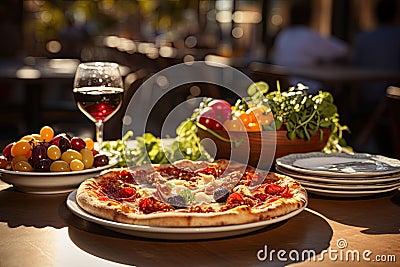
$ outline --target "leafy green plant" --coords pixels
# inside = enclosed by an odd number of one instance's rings
[[[310,140],[313,135],[320,134],[321,140],[323,137],[323,129],[330,128],[330,136],[327,144],[324,150],[325,152],[338,151],[343,149],[352,150],[347,145],[343,135],[344,131],[350,132],[348,127],[340,124],[338,111],[333,99],[332,93],[321,91],[315,95],[310,95],[306,93],[307,87],[301,84],[294,87],[290,87],[287,91],[281,91],[279,84],[276,91],[268,92],[268,85],[262,81],[251,85],[248,89],[249,96],[245,102],[257,105],[263,105],[268,106],[274,115],[274,123],[264,128],[264,130],[287,130],[287,135],[288,139],[292,140],[296,138]]]
[[[103,150],[119,155],[118,167],[133,166],[137,166],[150,163],[161,164],[172,162],[182,159],[199,160],[210,160],[211,158],[201,145],[199,137],[197,135],[197,127],[190,121],[184,121],[177,129],[177,137],[172,139],[164,140],[166,142],[150,133],[145,133],[132,139],[133,135],[133,131],[128,131],[120,140],[112,141],[105,141],[103,145]],[[129,145],[128,142],[136,143],[133,145]]]

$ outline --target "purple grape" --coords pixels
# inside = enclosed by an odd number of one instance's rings
[[[62,153],[69,149],[71,149],[71,144],[69,140],[65,137],[61,136],[59,142],[58,146],[60,149]]]
[[[51,142],[42,142],[41,145],[43,145],[46,149],[46,150],[52,145]]]
[[[99,167],[107,165],[109,162],[109,160],[107,156],[106,155],[98,154],[94,157],[94,161],[93,166],[95,167]]]
[[[47,156],[47,150],[45,146],[41,144],[39,144],[35,146],[32,151],[32,161],[34,165],[42,159],[45,159]]]
[[[34,169],[35,171],[44,172],[49,172],[50,170],[50,166],[52,162],[50,159],[42,159],[40,160],[34,164]]]

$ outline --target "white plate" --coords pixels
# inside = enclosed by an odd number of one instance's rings
[[[354,185],[365,185],[370,184],[374,185],[379,184],[383,184],[396,182],[400,182],[400,173],[398,173],[387,175],[378,176],[356,177],[335,177],[319,176],[315,176],[310,174],[306,174],[300,173],[284,168],[285,167],[276,166],[276,171],[292,177],[296,179],[300,179],[318,183],[330,183]]]
[[[81,182],[89,178],[91,178],[99,174],[103,171],[113,166],[117,163],[117,159],[111,158],[109,164],[101,167],[86,169],[81,171],[59,172],[22,172],[0,169],[0,179],[7,183],[11,184],[18,190],[25,193],[42,194],[54,194],[70,192],[78,187]]]
[[[379,155],[373,155],[362,153],[349,154],[343,153],[333,153],[312,152],[306,153],[292,154],[276,159],[276,165],[298,172],[306,174],[319,175],[323,175],[333,177],[358,177],[381,176],[396,173],[400,173],[400,160],[390,158]]]
[[[111,230],[125,234],[135,236],[155,239],[178,240],[195,240],[228,237],[252,232],[291,218],[295,216],[305,209],[307,203],[301,208],[282,216],[269,220],[245,224],[210,227],[156,227],[139,225],[135,225],[115,222],[103,219],[92,215],[80,208],[76,200],[76,189],[68,195],[66,202],[69,209],[76,215],[88,221],[93,222]]]
[[[396,190],[398,187],[397,185],[396,187],[384,189],[376,190],[355,191],[350,191],[332,190],[322,189],[310,187],[306,187],[307,192],[308,192],[319,195],[333,197],[353,198],[358,197],[363,197],[392,191]]]
[[[352,184],[346,185],[338,184],[324,183],[316,182],[312,182],[296,178],[297,181],[300,182],[302,186],[306,188],[306,189],[310,187],[314,188],[318,188],[332,190],[349,190],[356,191],[375,190],[379,190],[400,187],[400,182],[391,183],[383,184],[376,184],[364,185]]]

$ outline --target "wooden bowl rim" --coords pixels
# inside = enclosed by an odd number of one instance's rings
[[[287,136],[288,131],[279,129],[280,130],[274,130],[254,131],[236,131],[216,130],[210,130],[215,132],[218,134],[222,133],[224,134],[228,134],[239,135],[248,135],[250,136],[255,135],[259,136],[262,133],[271,133],[275,132],[276,135],[282,135]],[[331,133],[332,132],[330,128],[319,128],[321,129],[318,129],[323,131],[324,135],[327,134],[329,137]],[[300,140],[311,141],[309,140],[299,138],[296,135],[296,138],[290,141],[296,140]],[[212,134],[205,130],[200,128],[197,129],[204,132],[206,132],[211,135],[213,135]],[[311,138],[320,134],[319,130],[315,135],[311,136]]]

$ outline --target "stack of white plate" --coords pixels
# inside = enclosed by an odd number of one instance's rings
[[[400,160],[386,157],[379,155],[375,155],[360,153],[351,154],[339,153],[332,153],[313,152],[309,153],[292,154],[276,159],[276,171],[294,178],[301,183],[308,192],[325,196],[346,197],[359,197],[392,191],[400,188]]]

